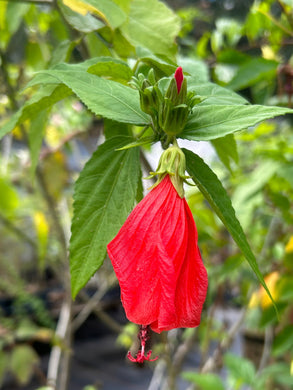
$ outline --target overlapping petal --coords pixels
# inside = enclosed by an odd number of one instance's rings
[[[168,174],[134,209],[116,236],[108,245],[108,252],[121,287],[121,298],[128,319],[136,324],[149,325],[153,331],[159,332],[180,327],[194,327],[199,325],[202,308],[206,295],[208,282],[206,269],[203,264],[197,244],[197,232],[191,211],[185,199],[180,197],[174,187]]]

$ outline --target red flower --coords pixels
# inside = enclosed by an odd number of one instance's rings
[[[208,283],[206,270],[203,264],[197,242],[197,231],[193,217],[185,198],[180,198],[167,173],[164,178],[134,209],[116,236],[108,245],[108,253],[119,281],[121,289],[121,299],[128,319],[134,323],[149,327],[156,332],[166,331],[174,328],[199,326],[202,308],[206,295]]]
[[[180,93],[181,88],[183,80],[184,79],[182,67],[178,67],[175,72],[174,77],[176,81],[178,94]]]

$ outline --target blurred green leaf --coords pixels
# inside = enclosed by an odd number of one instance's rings
[[[264,120],[288,113],[293,113],[293,109],[269,106],[249,105],[233,105],[229,106],[223,105],[203,105],[201,104],[194,107],[193,112],[189,117],[183,132],[178,135],[181,138],[198,141],[209,140],[222,137],[229,134],[245,129],[256,124]]]
[[[27,384],[33,374],[36,363],[38,363],[39,359],[35,351],[30,346],[26,345],[18,345],[13,348],[11,355],[10,362],[9,366],[10,370],[17,379],[21,385]]]
[[[121,28],[121,30],[133,45],[146,47],[156,54],[164,54],[170,56],[174,55],[176,51],[176,47],[174,44],[175,38],[178,34],[180,30],[180,19],[174,12],[163,3],[157,0],[134,0],[131,2],[129,16],[127,21]]]
[[[251,250],[241,226],[235,214],[235,212],[229,197],[216,175],[202,159],[192,152],[186,149],[183,149],[186,157],[186,164],[188,173],[210,204],[213,209],[221,220],[244,255],[258,279],[267,292],[273,303],[273,299],[267,287],[263,277],[260,271],[255,257]]]
[[[93,7],[93,13],[98,17],[99,17],[106,22],[108,26],[110,26],[113,30],[117,28],[123,24],[126,20],[126,15],[119,5],[111,0],[78,0],[85,4],[87,4]]]
[[[34,173],[37,165],[40,151],[42,144],[43,137],[48,118],[48,114],[45,110],[38,113],[36,117],[31,120],[30,126],[28,134],[30,152],[31,160],[31,172]]]
[[[233,134],[232,134],[227,135],[227,136],[213,140],[211,142],[216,151],[219,158],[222,162],[227,168],[231,172],[230,160],[231,161],[232,160],[236,163],[238,163],[238,158],[237,145]]]
[[[277,362],[279,363],[274,363],[264,368],[261,373],[256,383],[255,390],[262,390],[267,388],[267,380],[269,384],[273,383],[271,382],[291,387],[293,386],[293,377],[290,373],[290,369],[288,364],[281,362]],[[273,387],[276,388],[278,387]]]
[[[183,372],[182,375],[183,379],[184,379],[197,385],[200,389],[205,390],[224,390],[224,386],[222,381],[220,377],[215,374],[209,373],[203,374],[192,372]]]
[[[131,137],[112,137],[101,145],[86,164],[75,185],[74,200],[74,214],[72,224],[72,233],[70,243],[70,260],[72,295],[75,296],[102,264],[106,255],[106,246],[119,230],[135,202],[140,171],[139,158],[139,147],[122,151],[116,151],[131,141]]]
[[[271,82],[272,78],[276,79],[276,74],[278,65],[277,61],[262,59],[264,58],[254,58],[249,61],[247,61],[241,66],[239,68],[236,74],[233,78],[226,86],[234,90],[240,90],[248,87],[253,85],[262,80],[267,82]]]
[[[0,212],[5,215],[10,216],[11,216],[19,204],[19,197],[16,191],[12,185],[6,179],[2,178],[0,178]]]
[[[229,375],[238,383],[238,389],[239,387],[239,383],[253,385],[256,377],[256,371],[254,366],[252,362],[247,359],[238,356],[231,353],[224,354],[224,361],[229,371]]]
[[[70,89],[64,85],[58,85],[56,88],[56,85],[46,85],[41,89],[34,94],[32,98],[28,100],[26,104],[19,109],[0,129],[0,139],[6,134],[12,131],[18,124],[22,123],[28,119],[33,119],[42,111],[50,107],[58,101],[62,99],[71,95],[72,93]]]
[[[96,18],[92,15],[88,13],[84,15],[81,14],[74,11],[64,4],[62,0],[57,0],[57,4],[63,15],[65,20],[75,29],[82,32],[87,33],[98,30],[104,26],[104,23]]]
[[[251,222],[251,215],[256,204],[262,201],[262,196],[258,197],[261,193],[262,189],[280,168],[280,163],[272,160],[266,160],[257,166],[249,176],[248,178],[241,183],[237,185],[232,198],[235,209],[240,220],[244,227],[248,228]]]
[[[7,367],[8,363],[8,354],[5,352],[0,348],[0,386],[2,386],[2,384]]]
[[[293,345],[293,332],[292,325],[288,325],[278,333],[274,339],[273,346],[273,355],[278,357],[289,351],[292,351]]]

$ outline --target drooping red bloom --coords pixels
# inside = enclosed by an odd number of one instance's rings
[[[175,72],[174,76],[176,81],[178,94],[179,94],[179,93],[181,89],[182,83],[184,78],[183,73],[182,67],[178,67]]]
[[[197,231],[191,211],[185,199],[180,197],[167,174],[164,178],[134,209],[116,236],[108,245],[107,249],[121,288],[121,299],[128,319],[134,323],[149,327],[156,332],[166,331],[174,328],[199,326],[202,308],[206,295],[208,283],[206,270],[203,264],[197,243]]]

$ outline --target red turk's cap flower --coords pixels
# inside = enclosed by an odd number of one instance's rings
[[[174,77],[176,81],[178,94],[180,93],[181,88],[183,80],[184,79],[182,67],[178,67],[175,72]]]
[[[121,289],[121,299],[128,319],[134,323],[149,327],[157,333],[180,327],[194,327],[199,325],[203,303],[205,299],[208,283],[206,270],[203,264],[197,242],[198,238],[195,223],[190,209],[184,197],[180,198],[168,175],[136,206],[116,236],[108,245],[108,253],[119,281]],[[144,345],[143,350],[138,353],[136,362],[144,355]],[[147,355],[148,360],[151,355]]]

